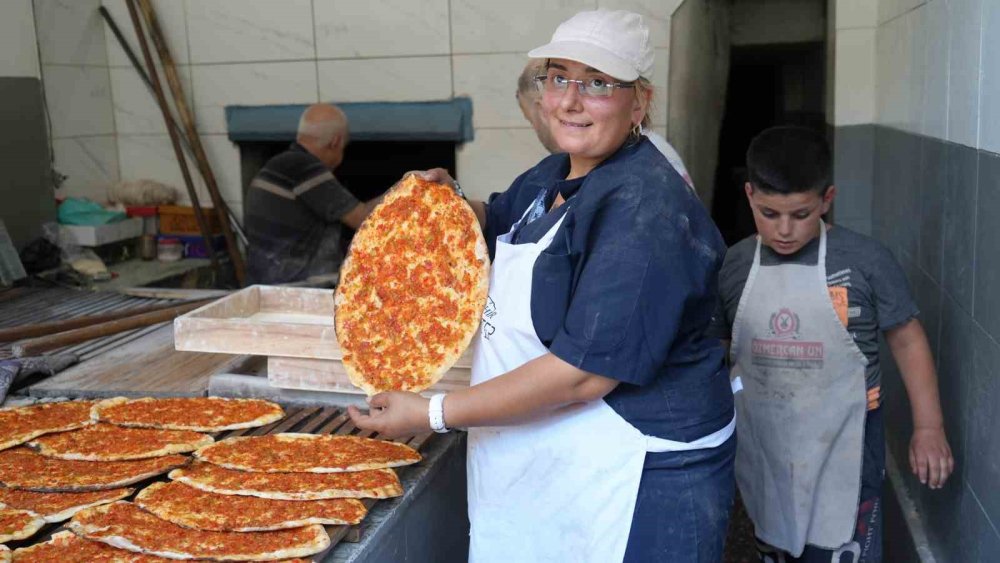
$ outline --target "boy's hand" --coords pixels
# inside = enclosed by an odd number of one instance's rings
[[[909,454],[909,459],[912,471],[919,479],[921,483],[926,485],[932,489],[940,489],[954,470],[954,460],[943,429],[939,427],[932,427],[922,428],[918,427],[914,430],[911,440]]]

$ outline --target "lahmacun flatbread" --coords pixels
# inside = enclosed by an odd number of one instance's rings
[[[40,492],[18,489],[0,488],[0,505],[22,510],[26,510],[36,513],[49,523],[59,522],[70,518],[74,514],[83,509],[124,499],[133,493],[135,489],[123,488],[97,491],[75,492]]]
[[[62,531],[53,535],[48,541],[31,546],[17,549],[13,554],[13,561],[27,563],[169,563],[175,560],[122,550],[103,543],[88,540],[80,537],[70,531]]]
[[[182,466],[189,462],[189,458],[182,455],[173,455],[155,458],[129,461],[97,462],[55,459],[43,456],[26,447],[20,447],[0,451],[0,484],[7,487],[45,492],[65,492],[103,490],[124,487]]]
[[[0,409],[0,450],[10,448],[24,443],[45,434],[76,429],[94,423],[91,410],[100,402],[96,401],[66,401],[36,404],[28,406]]]
[[[475,214],[466,202],[445,185],[426,181],[410,174],[399,182],[365,221],[353,239],[335,291],[335,329],[343,355],[343,365],[352,383],[370,395],[388,390],[422,391],[437,382],[459,358],[477,331],[488,292],[489,263],[487,246]]]
[[[421,455],[414,449],[404,444],[349,435],[321,435],[297,433],[280,433],[271,435],[229,438],[197,450],[194,455],[200,460],[235,470],[263,472],[295,472],[330,473],[376,469],[408,465],[421,461]]]
[[[28,442],[29,446],[44,456],[72,460],[97,461],[115,461],[143,459],[193,451],[215,441],[212,437],[201,433],[185,430],[170,430],[151,428],[132,428],[104,423],[99,423],[76,430],[46,435]]]
[[[302,472],[274,473],[249,472],[230,469],[209,463],[196,462],[188,466],[171,471],[167,477],[205,491],[226,495],[244,495],[272,499],[299,501],[341,498],[390,498],[402,495],[403,489],[398,477],[392,469],[379,469],[351,472],[329,473],[306,473]]]
[[[367,511],[363,503],[355,499],[337,499],[306,501],[276,500],[249,496],[230,496],[203,491],[176,481],[154,483],[139,493],[135,500],[137,505],[163,519],[188,528],[213,531],[253,532],[294,528],[312,524],[333,525],[355,525],[363,519]]]
[[[309,556],[321,552],[330,545],[330,538],[321,525],[312,525],[296,528],[266,532],[220,532],[189,529],[163,520],[132,503],[117,502],[81,511],[68,524],[69,529],[80,536],[131,551],[175,559],[207,559],[219,561],[265,561]]]
[[[29,511],[5,507],[0,509],[0,543],[24,539],[33,535],[44,526],[45,522],[39,515]]]
[[[179,398],[146,398],[124,401],[99,407],[96,412],[97,418],[102,421],[123,426],[206,432],[214,432],[263,426],[279,420],[285,416],[280,404],[258,399],[234,399],[214,397],[184,397]]]
[[[3,545],[0,545],[0,563],[8,563],[12,561],[12,554],[9,548]]]

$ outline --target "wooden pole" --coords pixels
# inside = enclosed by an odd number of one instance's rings
[[[174,152],[179,164],[188,194],[191,200],[196,220],[207,247],[211,249],[211,233],[199,202],[198,198],[179,140],[177,132],[170,126],[171,118],[169,108],[166,101],[156,68],[149,50],[138,14],[134,4],[134,0],[125,0],[143,55],[144,59],[157,101],[164,119]],[[217,274],[222,277],[221,267],[214,252],[209,252],[210,259],[213,267]]]
[[[146,313],[171,308],[177,306],[178,302],[171,302],[137,307],[98,314],[42,323],[28,324],[0,329],[0,342],[6,342],[37,337],[89,326]],[[210,300],[199,300],[203,304]]]
[[[110,13],[104,6],[100,6],[98,10],[115,37],[118,43],[151,93],[155,96],[153,86],[147,74]],[[170,115],[170,122],[169,126],[177,130],[187,155],[194,157],[194,151],[176,120]],[[239,221],[232,213],[231,209],[227,209],[229,216],[239,238],[244,244],[248,243],[245,233]]]
[[[194,151],[195,158],[205,181],[217,215],[221,223],[229,254],[232,261],[238,282],[241,287],[245,285],[245,271],[243,259],[228,220],[227,205],[221,196],[216,179],[198,134],[177,73],[176,68],[154,10],[149,0],[137,0],[147,25],[151,39],[157,51],[181,121],[186,129],[189,141]]]
[[[12,352],[14,356],[19,357],[32,356],[58,348],[92,339],[110,335],[171,320],[180,315],[207,304],[213,300],[203,300],[173,306],[168,308],[110,321],[72,330],[21,341],[12,345]]]

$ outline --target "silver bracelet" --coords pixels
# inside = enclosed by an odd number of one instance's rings
[[[449,430],[445,424],[443,409],[443,401],[446,395],[442,392],[431,397],[429,402],[428,413],[429,423],[432,430],[438,433],[447,433]]]
[[[467,200],[467,198],[458,181],[457,180],[453,180],[453,189],[457,195]]]

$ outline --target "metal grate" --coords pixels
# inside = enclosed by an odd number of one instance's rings
[[[154,304],[170,303],[170,300],[137,298],[112,292],[101,292],[55,288],[15,288],[0,293],[0,324],[2,328],[81,317]],[[77,354],[82,361],[129,342],[159,328],[163,323],[91,340],[52,351],[51,353],[70,352]],[[11,358],[11,342],[2,342],[0,346],[0,359]]]
[[[334,407],[310,407],[308,408],[286,408],[286,417],[279,421],[263,427],[230,431],[212,434],[217,441],[236,436],[254,436],[290,432],[318,434],[354,435],[370,438],[379,438],[378,434],[370,431],[362,431],[353,425],[345,409]],[[325,527],[331,541],[330,547],[323,552],[312,556],[315,561],[322,561],[341,541],[356,542],[360,537],[362,523],[356,526],[334,525]],[[47,541],[55,533],[65,529],[63,523],[49,524],[29,539],[7,543],[11,549],[28,546]],[[427,433],[392,441],[408,445],[420,452],[435,434]],[[168,480],[162,475],[130,486],[136,488],[136,494],[153,482]],[[379,499],[359,499],[369,511]],[[394,468],[402,477],[412,466]],[[124,500],[132,500],[132,496]]]

